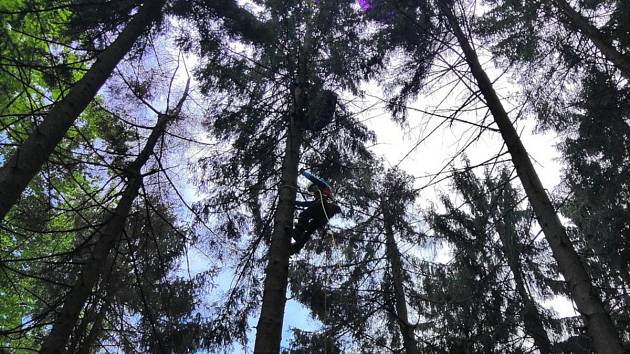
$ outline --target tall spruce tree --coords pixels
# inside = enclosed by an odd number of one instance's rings
[[[332,90],[340,95],[345,89],[357,94],[357,85],[369,68],[366,42],[361,36],[361,19],[351,1],[265,1],[260,3],[260,16],[265,19],[267,30],[258,32],[252,46],[247,46],[253,38],[243,37],[244,50],[230,40],[230,32],[223,33],[211,30],[201,18],[198,22],[199,32],[210,34],[200,42],[199,48],[204,60],[198,72],[206,91],[217,90],[226,96],[215,109],[216,119],[207,121],[216,137],[224,141],[228,152],[204,160],[202,166],[207,172],[201,176],[205,188],[212,192],[207,204],[199,207],[217,217],[226,235],[236,239],[242,234],[256,233],[256,238],[245,242],[253,255],[262,238],[268,240],[269,247],[264,260],[267,264],[254,352],[260,353],[279,352],[288,278],[290,232],[292,228],[300,162],[308,155],[316,156],[319,166],[306,165],[325,178],[334,179],[344,155],[367,154],[362,143],[372,136],[342,107],[318,107],[323,90]],[[307,130],[313,123],[310,117],[323,108],[336,111],[334,121],[324,128]],[[246,318],[256,307],[253,298],[241,300],[248,303],[246,311],[238,311]],[[257,296],[256,284],[252,283],[247,291]],[[250,262],[245,272],[252,274]],[[231,332],[243,332],[242,326]],[[234,323],[246,325],[245,320]]]
[[[404,8],[392,5],[388,7],[386,2],[372,2],[381,5],[372,7],[381,14],[387,14],[389,10],[394,16],[406,18],[420,29],[427,30],[432,28],[423,24],[428,16],[438,23],[435,27],[449,31],[458,44],[478,88],[502,136],[516,169],[517,174],[552,250],[559,267],[571,290],[573,299],[582,315],[597,351],[614,353],[623,351],[620,337],[600,296],[566,232],[550,199],[542,184],[524,147],[491,81],[483,68],[467,34],[463,31],[461,23],[462,15],[457,15],[455,2],[443,0],[434,2],[428,1],[413,7],[414,12],[404,12]],[[420,62],[419,67],[424,68],[428,63]],[[441,31],[434,31],[437,39]],[[423,85],[415,85],[416,92]]]
[[[472,73],[500,130],[506,145],[510,153],[518,175],[538,220],[548,241],[561,272],[567,281],[578,310],[582,315],[589,333],[592,337],[595,350],[604,353],[624,353],[619,335],[597,291],[593,286],[593,282],[567,234],[548,195],[543,187],[522,143],[488,77],[479,62],[478,58],[467,37],[462,30],[454,13],[446,3],[440,2],[440,11],[447,21],[463,51]]]
[[[524,69],[535,78],[548,78],[548,81],[526,80],[525,84],[542,128],[553,129],[560,134],[564,141],[560,146],[566,160],[566,169],[562,179],[566,201],[562,211],[575,225],[570,230],[600,289],[620,330],[626,338],[628,333],[625,295],[619,295],[627,292],[628,280],[624,278],[621,263],[627,248],[623,242],[627,223],[622,215],[628,210],[621,201],[625,192],[625,173],[628,164],[624,157],[628,130],[626,105],[627,83],[619,74],[624,68],[607,55],[605,49],[599,48],[617,68],[597,58],[581,38],[581,34],[588,36],[595,31],[603,42],[626,56],[629,47],[627,38],[628,24],[622,19],[628,15],[628,3],[621,1],[578,2],[579,12],[588,13],[593,18],[598,18],[599,28],[585,31],[568,19],[561,24],[559,31],[549,31],[545,25],[553,22],[544,20],[562,15],[551,11],[550,3],[524,7],[508,2],[499,2],[482,22],[481,33],[495,44],[495,53],[524,64]],[[517,30],[523,23],[534,30],[527,36]],[[561,58],[560,65],[550,65],[545,57]],[[573,17],[582,16],[574,11]]]

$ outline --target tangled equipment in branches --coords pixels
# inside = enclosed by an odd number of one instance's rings
[[[330,90],[322,90],[313,96],[308,105],[306,116],[306,120],[305,129],[311,131],[320,131],[330,123],[334,119],[336,106],[338,99],[338,97],[336,93]]]

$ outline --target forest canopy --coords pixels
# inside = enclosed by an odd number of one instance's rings
[[[0,0],[0,353],[416,353],[627,353],[630,348],[630,1],[619,0]]]

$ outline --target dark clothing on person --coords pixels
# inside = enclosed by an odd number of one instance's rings
[[[293,235],[292,236],[295,241],[291,246],[291,254],[298,253],[310,239],[313,233],[318,229],[325,226],[332,217],[341,211],[337,205],[330,203],[324,203],[325,210],[318,200],[317,203],[315,203],[301,212],[298,218],[298,222],[293,231]]]
[[[301,173],[312,182],[318,188],[315,192],[315,200],[302,202],[297,200],[295,204],[300,207],[307,208],[301,212],[298,218],[298,222],[293,231],[292,237],[295,241],[290,248],[290,254],[298,253],[316,230],[326,225],[333,216],[341,212],[341,209],[334,202],[332,198],[332,190],[329,184],[306,171]]]

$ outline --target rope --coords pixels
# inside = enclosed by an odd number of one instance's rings
[[[321,207],[322,205],[322,209],[327,220],[327,226],[330,222],[330,219],[326,210],[325,205],[323,201],[323,196],[320,189],[318,189],[319,196]],[[331,232],[332,242],[333,240],[333,245],[336,249],[337,246],[336,241],[334,235],[335,234]],[[339,265],[337,262],[337,266],[339,267]]]
[[[323,196],[321,192],[322,191],[318,189],[319,196],[321,207],[322,205],[322,209],[327,220],[327,226],[330,222],[330,219],[326,210],[325,205],[323,201]],[[334,236],[334,232],[331,232],[331,235],[333,246],[336,250],[337,247],[337,244]],[[340,267],[339,262],[336,262],[337,269],[341,271]]]

